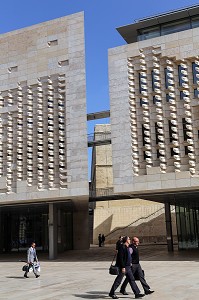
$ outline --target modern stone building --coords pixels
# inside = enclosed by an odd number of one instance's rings
[[[57,251],[63,251],[67,249],[84,249],[89,247],[88,226],[88,200],[89,194],[88,185],[87,138],[85,80],[84,17],[83,12],[0,35],[0,233],[0,252],[21,250],[27,247],[31,241],[35,239],[38,249],[49,251],[50,258],[56,257]]]
[[[106,201],[97,201],[89,206],[93,208],[93,229],[92,233],[93,237],[93,243],[98,245],[98,235],[104,233],[106,237],[106,243],[116,243],[120,235],[139,236],[141,243],[166,243],[165,213],[164,204],[140,199],[125,199],[111,200],[111,196],[113,193],[113,176],[112,153],[112,144],[93,146],[91,182],[92,182],[92,189],[96,191],[96,196],[110,195],[110,200]],[[111,124],[100,124],[95,126],[95,139],[106,137],[111,133]],[[172,207],[172,215],[173,232],[176,241],[175,211],[175,207]]]
[[[110,102],[113,162],[113,182],[114,192],[133,197],[137,195],[142,198],[165,203],[167,236],[170,251],[172,248],[172,227],[170,215],[170,205],[174,204],[176,209],[179,249],[199,248],[199,195],[198,191],[199,185],[199,102],[198,98],[199,90],[199,5],[187,8],[159,15],[140,20],[135,23],[117,29],[127,43],[126,45],[109,50],[109,68]]]

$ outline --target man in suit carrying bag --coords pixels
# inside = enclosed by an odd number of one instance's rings
[[[133,243],[129,246],[132,250],[131,253],[132,251],[131,257],[132,255],[132,268],[131,266],[132,272],[133,274],[137,273],[138,275],[138,277],[146,295],[152,294],[155,291],[151,290],[150,291],[150,287],[147,283],[144,276],[139,260],[139,252],[138,250],[139,240],[137,237],[133,237],[132,242]],[[120,292],[124,295],[128,295],[128,293],[126,291],[126,287],[128,283],[127,277],[121,287]]]
[[[38,260],[35,247],[36,247],[36,245],[34,241],[33,243],[32,241],[31,246],[27,251],[27,264],[29,264],[29,266],[28,270],[24,273],[24,277],[27,278],[28,278],[28,276],[29,268],[31,267],[33,268],[33,272],[36,278],[38,278],[40,275],[37,274],[37,269],[34,264],[34,262],[38,262]]]
[[[118,299],[118,298],[115,294],[115,292],[118,287],[121,283],[124,276],[125,275],[135,295],[135,298],[140,298],[144,296],[143,294],[140,294],[140,291],[135,281],[131,268],[131,253],[129,247],[130,243],[130,239],[128,236],[124,236],[126,237],[123,237],[123,245],[121,245],[118,249],[116,264],[119,268],[119,274],[116,278],[114,282],[110,291],[109,296],[113,299]]]

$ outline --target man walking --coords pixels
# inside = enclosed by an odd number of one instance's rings
[[[34,264],[34,262],[38,262],[38,260],[35,247],[36,247],[36,245],[33,241],[31,244],[31,246],[27,251],[27,263],[30,265],[28,266],[33,268],[33,273],[34,273],[36,278],[38,278],[40,275],[37,274],[37,269]],[[27,274],[28,274],[29,270],[29,269],[24,273],[24,277],[27,278],[29,278]]]
[[[140,294],[140,291],[135,281],[131,268],[131,254],[129,250],[130,240],[129,236],[125,236],[124,238],[123,236],[123,245],[121,245],[118,249],[116,264],[119,268],[119,274],[116,278],[114,282],[110,291],[109,296],[113,299],[118,299],[118,298],[115,294],[115,292],[118,287],[121,283],[124,276],[125,275],[135,295],[135,298],[140,298],[144,296],[144,294]]]
[[[100,233],[98,236],[98,243],[99,247],[102,247],[102,237]]]
[[[137,273],[140,281],[144,290],[146,296],[147,295],[151,294],[155,291],[151,290],[150,291],[150,287],[147,283],[144,277],[144,276],[141,265],[140,266],[139,259],[139,252],[138,250],[139,240],[137,237],[133,237],[132,243],[130,246],[130,247],[132,250],[132,255],[131,253],[132,259],[132,268],[131,266],[132,272],[133,274]],[[128,295],[126,291],[126,287],[128,283],[128,281],[126,278],[121,287],[120,292],[125,295]]]

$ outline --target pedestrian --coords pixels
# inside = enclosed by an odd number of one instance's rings
[[[102,234],[102,246],[106,245],[105,244],[105,236],[106,235]]]
[[[124,276],[125,275],[135,295],[135,298],[140,298],[144,296],[144,294],[140,294],[140,291],[135,281],[131,268],[131,255],[129,246],[130,244],[130,239],[128,236],[124,236],[126,237],[123,237],[123,245],[121,245],[118,249],[116,264],[119,268],[119,274],[116,278],[114,282],[110,291],[109,296],[113,299],[118,299],[118,298],[115,293],[116,290],[121,283]]]
[[[124,243],[122,241],[123,237],[124,236],[119,236],[119,238],[117,242],[116,243],[116,252],[118,252],[119,247]]]
[[[102,245],[102,237],[100,233],[98,236],[98,242],[100,248]]]
[[[35,248],[36,246],[35,242],[32,242],[30,247],[27,251],[27,263],[29,266],[29,268],[31,267],[33,268],[33,272],[36,278],[38,278],[40,275],[37,274],[37,269],[34,264],[34,262],[38,263],[38,260],[36,252],[36,248]],[[30,278],[28,276],[29,269],[24,273],[24,277],[26,278]]]
[[[132,265],[131,270],[132,268],[132,273],[135,274],[135,271],[138,275],[138,277],[146,295],[152,294],[155,291],[151,290],[150,291],[150,286],[148,285],[146,281],[143,273],[142,268],[139,261],[139,252],[138,250],[139,240],[137,237],[133,237],[132,242],[133,243],[129,246],[132,248],[132,255],[131,253],[132,259]],[[126,278],[121,287],[120,292],[125,295],[128,295],[126,291],[126,287],[128,283],[128,279],[127,281]]]

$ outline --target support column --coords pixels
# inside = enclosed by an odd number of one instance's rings
[[[77,249],[89,249],[90,245],[89,236],[89,217],[88,204],[88,200],[81,200],[77,201],[73,202],[74,207],[73,214],[73,246],[74,250]]]
[[[4,236],[3,225],[2,227],[3,221],[3,213],[1,207],[0,209],[0,253],[3,253],[3,246]]]
[[[167,243],[168,252],[173,252],[174,248],[173,250],[173,242],[172,225],[171,216],[170,203],[168,202],[169,203],[165,203],[165,217],[166,227]]]
[[[49,239],[49,259],[52,260],[57,258],[57,209],[55,204],[51,203],[49,203]]]

